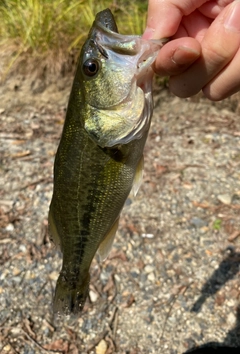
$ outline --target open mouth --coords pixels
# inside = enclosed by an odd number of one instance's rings
[[[142,50],[140,50],[140,53],[137,64],[137,70],[136,74],[137,80],[137,86],[141,88],[144,92],[145,93],[149,91],[149,82],[151,82],[150,78],[153,74],[152,65],[154,62],[158,54],[158,52],[163,45],[164,42],[160,40],[155,40],[147,41],[140,39],[143,43]]]
[[[157,57],[158,52],[164,44],[165,40],[147,40],[143,39],[139,36],[129,35],[124,35],[108,30],[101,24],[97,23],[97,31],[95,35],[95,41],[100,52],[102,54],[107,58],[108,56],[108,51],[112,52],[119,56],[119,58],[125,58],[126,61],[131,62],[137,66],[137,75],[144,75]]]
[[[151,67],[155,59],[155,54],[153,58],[152,54],[151,57],[149,56],[146,57],[146,53],[144,53],[144,58],[140,58],[140,59],[137,64],[137,73],[136,71],[137,86],[139,87],[146,93],[148,90],[149,83],[151,83],[150,77],[153,75],[153,71]]]

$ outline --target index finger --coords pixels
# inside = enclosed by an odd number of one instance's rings
[[[198,8],[209,0],[188,0],[184,1],[174,0],[149,0],[147,22],[147,26],[142,38],[149,39],[155,39],[172,37],[176,32],[183,16],[187,16],[196,9]]]

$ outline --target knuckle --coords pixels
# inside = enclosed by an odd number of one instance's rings
[[[203,93],[205,97],[212,101],[216,102],[222,100],[223,98],[222,92],[217,91],[213,90],[209,87],[204,87],[202,90]]]
[[[204,57],[208,60],[209,66],[223,65],[227,63],[227,62],[231,60],[232,54],[230,49],[228,45],[225,45],[222,43],[217,42],[219,41],[215,41],[215,43],[211,43],[211,46],[208,46],[204,48]]]

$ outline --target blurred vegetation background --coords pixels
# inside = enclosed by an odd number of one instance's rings
[[[0,72],[7,72],[14,67],[20,69],[32,69],[40,66],[55,72],[60,70],[63,74],[66,71],[71,71],[75,64],[79,50],[86,37],[95,17],[96,13],[108,7],[114,14],[120,33],[127,34],[142,34],[145,27],[148,0],[94,0],[0,0],[0,53],[1,57]]]

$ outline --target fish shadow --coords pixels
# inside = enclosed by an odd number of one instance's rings
[[[238,273],[240,269],[240,252],[235,252],[234,248],[231,246],[226,249],[228,254],[224,259],[219,265],[219,267],[215,270],[211,276],[203,286],[201,290],[201,295],[191,308],[191,312],[195,312],[196,313],[200,312],[203,305],[206,300],[210,297],[215,295],[224,284],[235,277]],[[240,339],[240,304],[236,311],[236,322],[235,327],[228,332],[223,342],[210,342],[195,348],[190,349],[183,353],[184,354],[190,353],[199,354],[232,354],[236,353],[240,354],[239,337]],[[234,346],[238,345],[238,347],[232,347],[228,345]]]

